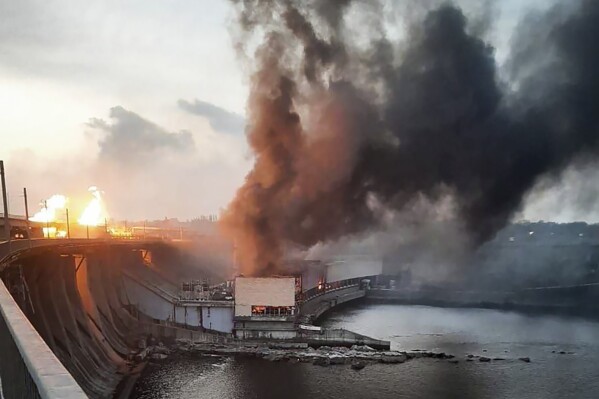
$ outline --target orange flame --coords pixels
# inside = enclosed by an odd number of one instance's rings
[[[83,212],[81,216],[78,220],[78,224],[89,226],[97,226],[103,224],[106,216],[106,214],[103,209],[103,203],[101,193],[96,186],[91,186],[88,190],[92,195],[93,197]]]

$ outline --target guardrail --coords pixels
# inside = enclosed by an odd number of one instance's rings
[[[343,280],[338,281],[330,283],[322,283],[320,288],[316,287],[310,289],[306,291],[302,294],[302,302],[304,303],[319,296],[321,296],[329,292],[347,288],[353,286],[358,286],[361,280],[368,277],[364,277],[362,278],[355,278]]]
[[[38,398],[47,399],[74,399],[87,397],[81,388],[43,340],[20,309],[0,279],[0,386],[2,390],[0,396],[6,399]]]

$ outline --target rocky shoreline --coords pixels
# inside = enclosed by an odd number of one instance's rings
[[[157,361],[166,359],[167,355],[192,355],[216,357],[222,357],[239,356],[262,359],[270,362],[309,363],[318,366],[348,365],[355,370],[360,370],[370,364],[378,363],[385,364],[400,364],[415,359],[425,358],[434,359],[452,364],[459,364],[461,360],[450,354],[420,350],[407,351],[383,350],[377,350],[364,345],[355,345],[351,347],[333,347],[323,346],[317,349],[299,345],[282,345],[262,343],[216,344],[196,343],[183,339],[179,339],[166,351],[161,348],[159,356],[154,352],[150,359]],[[482,363],[513,360],[529,363],[531,358],[506,359],[502,358],[492,358],[476,355],[467,355],[463,360],[468,362],[477,361]]]

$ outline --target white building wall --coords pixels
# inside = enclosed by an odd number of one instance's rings
[[[243,277],[239,277],[235,279],[235,316],[251,316],[251,306],[295,306],[295,277],[289,277],[251,278]]]
[[[353,256],[355,257],[348,257],[338,258],[327,262],[326,281],[331,282],[362,277],[382,274],[383,268],[383,264],[382,259],[371,258],[367,257]]]

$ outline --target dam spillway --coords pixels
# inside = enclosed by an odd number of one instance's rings
[[[73,242],[47,247],[42,245],[21,251],[10,259],[10,263],[5,263],[1,273],[2,280],[21,310],[44,341],[88,396],[98,398],[125,397],[135,374],[134,363],[130,361],[136,350],[139,339],[150,334],[176,337],[186,329],[163,325],[151,315],[144,314],[140,309],[166,309],[172,322],[176,321],[176,315],[183,313],[173,306],[173,301],[162,298],[156,292],[160,287],[152,291],[134,284],[133,280],[144,281],[153,280],[170,286],[170,295],[176,296],[177,269],[185,262],[177,257],[177,249],[169,248],[163,243],[119,242],[88,242],[81,243]],[[220,339],[223,334],[202,331],[201,326],[196,325],[186,336],[199,340]],[[172,259],[168,266],[159,271],[163,258]],[[154,254],[154,262],[148,262],[149,252]],[[186,324],[184,317],[180,324]],[[168,291],[162,287],[166,296]]]

